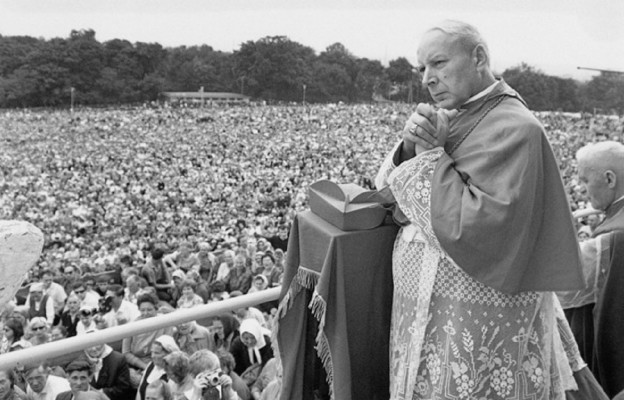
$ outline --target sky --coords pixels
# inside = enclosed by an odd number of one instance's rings
[[[217,50],[231,52],[238,50],[243,42],[255,41],[267,36],[285,36],[320,53],[333,43],[342,43],[355,57],[379,60],[385,65],[399,57],[406,57],[413,65],[417,65],[416,54],[419,40],[425,30],[443,19],[458,19],[475,25],[489,45],[493,69],[498,73],[524,62],[548,74],[583,80],[589,79],[598,73],[577,67],[624,71],[624,0],[319,0],[0,0],[0,34],[4,36],[24,35],[41,38],[68,37],[72,30],[93,29],[99,42],[117,38],[137,42],[159,43],[165,47],[202,45],[206,44]]]

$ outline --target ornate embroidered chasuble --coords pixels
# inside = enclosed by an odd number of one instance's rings
[[[390,155],[383,164],[380,176],[385,177],[401,209],[412,224],[402,228],[395,243],[393,258],[393,272],[394,290],[390,348],[391,399],[505,399],[509,400],[532,399],[565,399],[565,389],[574,388],[570,366],[564,354],[570,346],[564,347],[557,329],[557,303],[552,293],[524,292],[513,295],[503,293],[476,281],[455,264],[438,242],[431,227],[430,209],[431,178],[443,150],[439,149],[424,153],[394,169]],[[583,363],[574,354],[570,354],[574,362]]]

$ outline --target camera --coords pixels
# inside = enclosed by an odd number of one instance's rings
[[[223,373],[221,371],[217,371],[207,376],[206,379],[209,385],[212,386],[217,386],[219,383],[221,375],[223,375]]]
[[[221,387],[219,384],[220,378],[223,374],[223,372],[219,370],[208,374],[204,374],[203,379],[206,384],[202,391],[202,400],[220,400],[222,397],[222,392]]]
[[[110,295],[109,297],[101,298],[99,300],[99,311],[101,314],[105,314],[109,312],[112,308],[112,301],[113,299]]]

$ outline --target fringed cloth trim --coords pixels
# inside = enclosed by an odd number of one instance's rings
[[[294,300],[301,290],[305,288],[306,289],[313,290],[316,286],[320,277],[320,273],[302,266],[299,266],[296,274],[291,281],[288,291],[278,305],[278,311],[274,317],[273,326],[271,337],[271,342],[274,354],[279,363],[281,364],[281,359],[277,337],[279,330],[279,321],[292,306]]]
[[[315,290],[313,296],[313,297],[308,307],[312,312],[318,323],[318,332],[315,340],[316,344],[315,348],[326,372],[326,378],[329,389],[330,400],[334,398],[333,377],[333,363],[329,346],[329,342],[327,337],[324,332],[325,319],[326,313],[326,302]]]

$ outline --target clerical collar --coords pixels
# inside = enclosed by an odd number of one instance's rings
[[[468,99],[462,106],[463,107],[472,102],[484,97],[491,92],[492,92],[495,87],[495,86],[500,82],[496,79],[494,83],[475,95]]]

